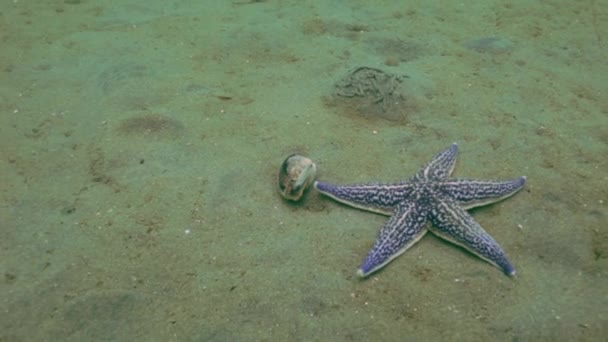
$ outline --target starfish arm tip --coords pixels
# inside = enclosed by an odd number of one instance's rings
[[[527,181],[527,177],[526,176],[522,176],[518,178],[518,182],[520,187],[523,187]]]
[[[316,181],[313,183],[313,187],[317,190],[321,192],[324,192],[327,184],[322,182]]]
[[[502,269],[505,274],[510,277],[511,277],[515,276],[516,272],[516,270],[511,263],[507,261],[507,264],[502,266]]]

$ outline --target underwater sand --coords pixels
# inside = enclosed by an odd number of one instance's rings
[[[271,341],[536,340],[593,341],[608,336],[608,24],[608,3],[599,1],[472,1],[468,2],[336,1],[31,1],[5,1],[0,10],[0,304],[0,341]],[[459,142],[460,152],[454,176],[487,179],[511,179],[525,174],[529,179],[523,191],[503,202],[473,210],[472,215],[503,247],[518,271],[511,279],[484,261],[430,234],[379,272],[364,280],[355,274],[387,218],[340,205],[311,191],[299,205],[285,203],[277,192],[276,176],[282,160],[294,151],[306,154],[318,163],[319,179],[337,184],[405,179],[451,142]],[[404,103],[396,113],[362,112],[331,101],[336,83],[352,69],[365,66],[408,77],[401,83]]]

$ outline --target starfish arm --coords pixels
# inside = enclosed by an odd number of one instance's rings
[[[394,213],[381,230],[377,240],[365,259],[357,273],[361,277],[366,277],[372,273],[382,268],[391,261],[403,253],[423,237],[427,230],[424,226],[426,221],[426,210],[422,209],[413,202],[404,202],[397,207]]]
[[[427,164],[421,169],[417,173],[414,178],[418,180],[441,179],[446,179],[452,172],[455,165],[458,148],[458,144],[454,143],[451,146],[438,154]]]
[[[372,184],[366,185],[358,185],[338,186],[316,181],[313,186],[323,194],[337,201],[353,207],[386,215],[391,215],[397,205],[409,192],[409,186],[405,183],[401,184],[387,185]]]
[[[500,201],[514,194],[525,186],[526,177],[524,176],[513,180],[503,181],[496,181],[492,180],[488,181],[473,180],[455,179],[446,180],[440,184],[440,192],[450,199],[457,201],[459,205],[466,209],[481,206]]]
[[[473,217],[455,203],[447,201],[438,201],[429,214],[429,219],[434,226],[431,231],[438,236],[460,246],[497,267],[510,276],[515,275],[515,270],[502,248],[499,245],[478,223],[474,221]]]

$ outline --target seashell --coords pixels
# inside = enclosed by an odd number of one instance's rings
[[[304,156],[297,154],[292,154],[285,159],[281,165],[278,177],[279,192],[283,198],[292,201],[299,201],[315,179],[317,169],[315,163],[310,159]]]

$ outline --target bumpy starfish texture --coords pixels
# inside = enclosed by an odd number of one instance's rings
[[[437,155],[411,178],[397,184],[376,184],[337,186],[316,181],[314,185],[317,190],[339,202],[361,209],[391,216],[388,222],[382,227],[377,240],[358,271],[358,276],[365,277],[382,268],[404,252],[422,238],[428,230],[440,237],[460,246],[497,267],[510,276],[515,275],[515,269],[500,246],[473,218],[466,210],[471,208],[496,202],[511,196],[523,187],[526,180],[525,176],[506,181],[454,179],[449,178],[455,165],[458,145],[455,143]]]

